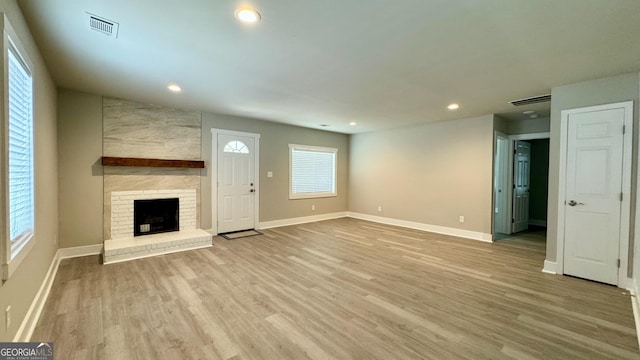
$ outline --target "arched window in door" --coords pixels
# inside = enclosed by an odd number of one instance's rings
[[[223,150],[225,152],[230,153],[234,153],[249,154],[249,150],[247,146],[243,142],[235,140],[233,140],[226,144]]]

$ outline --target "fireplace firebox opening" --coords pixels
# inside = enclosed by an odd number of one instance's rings
[[[164,198],[162,199],[156,199],[134,200],[134,236],[148,235],[157,233],[161,233],[175,231],[179,231],[179,198]]]

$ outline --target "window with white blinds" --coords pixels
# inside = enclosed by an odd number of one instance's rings
[[[8,188],[9,200],[8,223],[11,254],[10,259],[14,258],[17,254],[34,235],[34,190],[33,167],[33,110],[32,77],[30,71],[15,48],[10,44],[8,48],[8,157]]]
[[[295,199],[321,197],[329,197],[337,195],[336,186],[337,164],[337,149],[320,147],[289,144],[290,160],[290,199]]]

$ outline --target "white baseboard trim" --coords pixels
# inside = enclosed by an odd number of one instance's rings
[[[72,258],[79,257],[102,254],[103,250],[103,244],[97,244],[93,245],[64,248],[58,249],[59,258],[62,259]]]
[[[530,225],[546,227],[547,226],[547,222],[546,220],[536,219],[529,219],[528,224]]]
[[[414,229],[430,232],[459,237],[491,243],[492,241],[492,235],[484,233],[460,229],[440,226],[427,224],[384,217],[352,212],[348,212],[348,216],[353,218],[375,222],[384,224],[397,226]]]
[[[634,283],[634,279],[625,277],[626,278],[619,279],[617,287],[622,288],[627,290],[631,293],[633,293],[635,290]]]
[[[555,275],[556,274],[558,273],[557,268],[558,265],[557,262],[554,262],[546,260],[544,261],[544,265],[542,271],[542,272]]]
[[[47,299],[57,272],[60,260],[60,250],[57,250],[54,256],[44,279],[25,316],[12,342],[29,342],[39,319]]]
[[[638,300],[637,296],[631,296],[632,307],[634,316],[634,320],[636,329],[639,329],[640,323],[640,318],[639,309],[640,305],[638,304]],[[637,331],[637,338],[639,346],[640,346],[640,332]]]
[[[46,275],[23,320],[13,340],[15,342],[26,342],[30,341],[34,330],[40,317],[56,276],[60,261],[64,259],[98,254],[102,253],[102,244],[91,245],[58,249],[53,258]]]
[[[631,299],[633,311],[635,325],[636,329],[638,343],[640,347],[640,331],[637,330],[640,329],[640,299],[638,296],[638,290],[637,281],[635,277],[631,281],[630,291],[632,296],[630,297]]]
[[[332,213],[309,216],[292,218],[272,221],[260,222],[258,225],[258,229],[266,229],[300,224],[333,219],[341,218],[349,216],[347,212],[335,212],[337,213]]]
[[[309,216],[262,222],[258,223],[258,229],[266,229],[307,223],[346,217],[350,217],[363,220],[415,229],[442,234],[454,236],[486,242],[492,242],[492,235],[483,233],[459,229],[421,223],[395,219],[353,212],[338,212],[333,213]]]

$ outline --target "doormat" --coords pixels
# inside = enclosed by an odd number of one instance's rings
[[[222,237],[228,240],[232,240],[240,238],[249,237],[258,235],[262,235],[262,233],[256,230],[251,229],[253,230],[245,230],[241,231],[222,234],[218,234]]]

